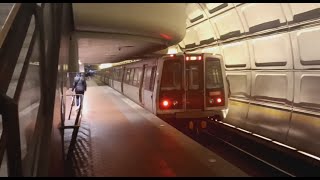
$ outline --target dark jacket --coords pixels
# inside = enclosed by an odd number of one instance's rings
[[[83,92],[83,93],[85,92],[87,87],[86,83],[85,78],[81,76],[82,77],[76,76],[74,79],[72,91],[75,90],[77,92]]]

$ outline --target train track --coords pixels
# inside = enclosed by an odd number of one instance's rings
[[[256,175],[259,176],[283,176],[294,177],[296,176],[279,167],[268,162],[249,152],[242,148],[227,141],[222,138],[212,134],[211,133],[207,131],[208,132],[203,132],[209,137],[214,137],[215,139],[228,146],[235,149],[235,150],[239,151],[247,156],[248,156],[253,159],[258,161],[258,163],[262,163],[262,166],[261,164],[255,167],[259,167],[263,169],[263,171],[262,173],[259,169]],[[209,149],[213,149],[215,148],[209,145]],[[266,173],[266,171],[268,172],[270,173]],[[253,163],[256,164],[256,162]],[[240,156],[243,157],[245,156]],[[251,173],[253,172],[248,172]],[[266,166],[268,167],[265,167]]]
[[[295,177],[312,176],[316,177],[320,175],[320,169],[318,165],[300,158],[293,156],[289,153],[272,148],[252,139],[247,138],[236,132],[233,132],[219,123],[213,123],[205,130],[201,130],[200,135],[193,131],[191,131],[184,127],[172,125],[182,132],[196,141],[235,165],[250,175],[257,177]]]

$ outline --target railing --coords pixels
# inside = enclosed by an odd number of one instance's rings
[[[3,129],[0,141],[0,157],[1,165],[6,150],[7,154],[8,176],[22,176],[21,148],[20,141],[19,118],[18,103],[29,64],[31,55],[35,42],[36,36],[39,32],[39,11],[39,7],[34,3],[16,3],[10,13],[0,34],[0,44],[1,46],[0,53],[0,113],[2,116]],[[33,14],[35,18],[35,28],[24,62],[15,91],[13,98],[6,95],[8,89],[16,66],[18,61],[19,55],[23,45]],[[42,61],[45,58],[41,57]],[[42,35],[40,31],[40,36]]]
[[[72,153],[75,147],[76,142],[78,133],[80,127],[82,114],[83,101],[84,97],[82,94],[73,94],[75,95],[67,95],[61,96],[61,113],[62,111],[61,118],[61,123],[60,127],[62,140],[62,148],[64,152],[64,130],[67,129],[73,129],[71,140],[67,153],[66,158],[63,152],[64,158],[64,160],[69,161],[71,158]],[[75,102],[76,96],[79,96],[80,100],[79,110],[77,112],[76,118],[74,122],[74,125],[65,125],[66,116],[65,111],[65,103],[66,105],[65,97],[69,97],[71,96],[72,98],[72,100],[70,105],[70,109],[68,117],[68,119],[69,121],[72,113],[72,110]]]
[[[12,8],[8,16],[9,17],[7,17],[2,29],[1,28],[0,37],[0,47],[2,47],[2,45],[6,36],[7,35],[14,20],[19,9],[21,5],[20,3],[16,3]]]

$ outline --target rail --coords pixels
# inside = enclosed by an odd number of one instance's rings
[[[16,3],[13,7],[7,18],[0,35],[0,65],[0,113],[2,117],[3,130],[2,130],[0,142],[0,163],[1,165],[4,158],[5,150],[7,155],[8,176],[22,176],[23,174],[21,156],[20,131],[19,128],[19,117],[18,104],[22,89],[25,79],[30,60],[31,54],[33,50],[36,36],[34,35],[39,34],[39,26],[41,25],[39,21],[39,7],[34,3]],[[20,73],[16,88],[14,93],[14,97],[10,97],[6,95],[8,89],[12,79],[24,41],[27,37],[27,33],[33,14],[35,17],[36,24],[32,37],[22,69]],[[43,60],[43,56],[39,59]]]
[[[15,3],[12,8],[8,15],[2,28],[0,32],[0,46],[1,48],[3,43],[5,39],[5,38],[7,35],[16,16],[18,11],[20,8],[21,4],[19,3]]]
[[[309,176],[319,176],[319,169],[320,165],[319,161],[310,157],[305,156],[299,153],[295,148],[291,148],[274,140],[263,137],[249,131],[244,130],[232,125],[222,122],[213,121],[209,129],[202,131],[206,138],[211,140],[215,139],[251,157],[282,174],[286,176],[292,177]]]

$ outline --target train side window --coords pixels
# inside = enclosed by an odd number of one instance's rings
[[[135,71],[135,68],[132,68],[131,70],[129,82],[128,84],[132,85],[133,84],[133,80]]]
[[[124,73],[124,69],[122,69],[124,68],[120,69],[119,78],[118,76],[120,83],[122,81],[123,73]]]
[[[117,80],[117,71],[118,70],[114,69],[113,74],[113,80]]]
[[[137,85],[137,80],[138,72],[136,68],[133,76],[132,85],[135,86]]]
[[[140,68],[136,68],[135,71],[133,80],[133,84],[134,86],[138,86],[140,84],[140,80],[142,72],[142,69]]]
[[[119,81],[119,69],[116,70],[116,75],[115,80]]]
[[[151,76],[151,69],[152,71],[151,67],[146,67],[145,69],[144,84],[144,89],[146,90],[150,90],[150,86]]]
[[[113,78],[115,80],[117,80],[117,69],[115,69],[113,75],[114,73]]]
[[[108,79],[112,79],[112,77],[110,71],[106,71],[106,76]]]
[[[137,82],[137,86],[139,86],[141,82],[140,83],[142,74],[142,68],[139,68],[137,69],[138,73]]]
[[[115,81],[115,73],[114,69],[111,73],[113,81],[114,79]]]
[[[120,69],[117,69],[116,78],[117,81],[120,81]]]
[[[130,76],[131,69],[127,69],[126,73],[125,82],[125,83],[129,84]]]
[[[151,74],[149,90],[153,91],[154,87],[155,80],[156,76],[156,66],[154,66],[153,68],[152,66]]]

